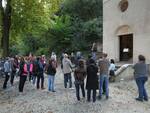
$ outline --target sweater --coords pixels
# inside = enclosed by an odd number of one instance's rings
[[[140,62],[138,63],[136,63],[133,68],[134,68],[134,77],[136,78],[143,77],[147,77],[148,75],[148,68],[147,64]]]

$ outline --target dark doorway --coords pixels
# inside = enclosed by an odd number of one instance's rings
[[[120,61],[127,61],[132,60],[133,56],[133,34],[128,34],[126,35],[121,35],[119,36],[120,40]]]

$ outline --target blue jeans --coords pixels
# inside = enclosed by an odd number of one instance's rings
[[[109,96],[109,88],[108,87],[109,83],[109,79],[108,75],[100,75],[100,79],[99,88],[99,96],[102,96],[103,88],[104,83],[105,85],[106,96]]]
[[[64,87],[67,88],[67,83],[69,80],[69,88],[73,87],[72,86],[72,80],[71,73],[66,73],[68,74],[64,74]]]
[[[36,81],[37,74],[36,76],[34,73],[33,78],[33,83],[32,81],[33,85],[35,85]]]
[[[48,75],[48,90],[50,91],[54,91],[54,82],[55,76],[53,75]]]
[[[145,82],[149,79],[146,77],[138,77],[140,78],[136,78],[136,82],[138,89],[139,95],[138,99],[139,98],[143,100],[144,99],[148,99],[148,97],[144,84],[145,86]]]

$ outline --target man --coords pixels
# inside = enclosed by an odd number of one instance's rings
[[[62,71],[63,69],[64,77],[64,87],[67,88],[67,83],[69,80],[69,88],[72,88],[72,79],[71,75],[72,69],[72,64],[70,60],[71,59],[69,59],[67,54],[64,54],[64,57],[62,62],[63,66]]]
[[[40,62],[40,57],[38,57],[37,60],[37,89],[39,89],[39,84],[41,80],[41,89],[44,89],[44,68],[41,61]]]
[[[101,99],[102,95],[103,90],[102,92],[103,86],[105,84],[106,98],[107,100],[109,97],[109,91],[108,87],[109,81],[109,68],[110,64],[108,59],[107,58],[107,54],[105,53],[104,52],[102,60],[99,61],[100,75],[99,91],[99,99]]]
[[[7,87],[7,83],[9,79],[11,72],[12,68],[11,70],[11,63],[9,59],[10,58],[7,58],[4,64],[4,68],[5,76],[5,80],[3,85],[3,89],[6,89]]]

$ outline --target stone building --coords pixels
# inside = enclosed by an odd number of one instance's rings
[[[129,61],[133,62],[137,61],[138,54],[142,54],[146,56],[148,62],[150,63],[150,0],[103,0],[103,51],[107,53],[109,57],[114,59],[117,61]]]

